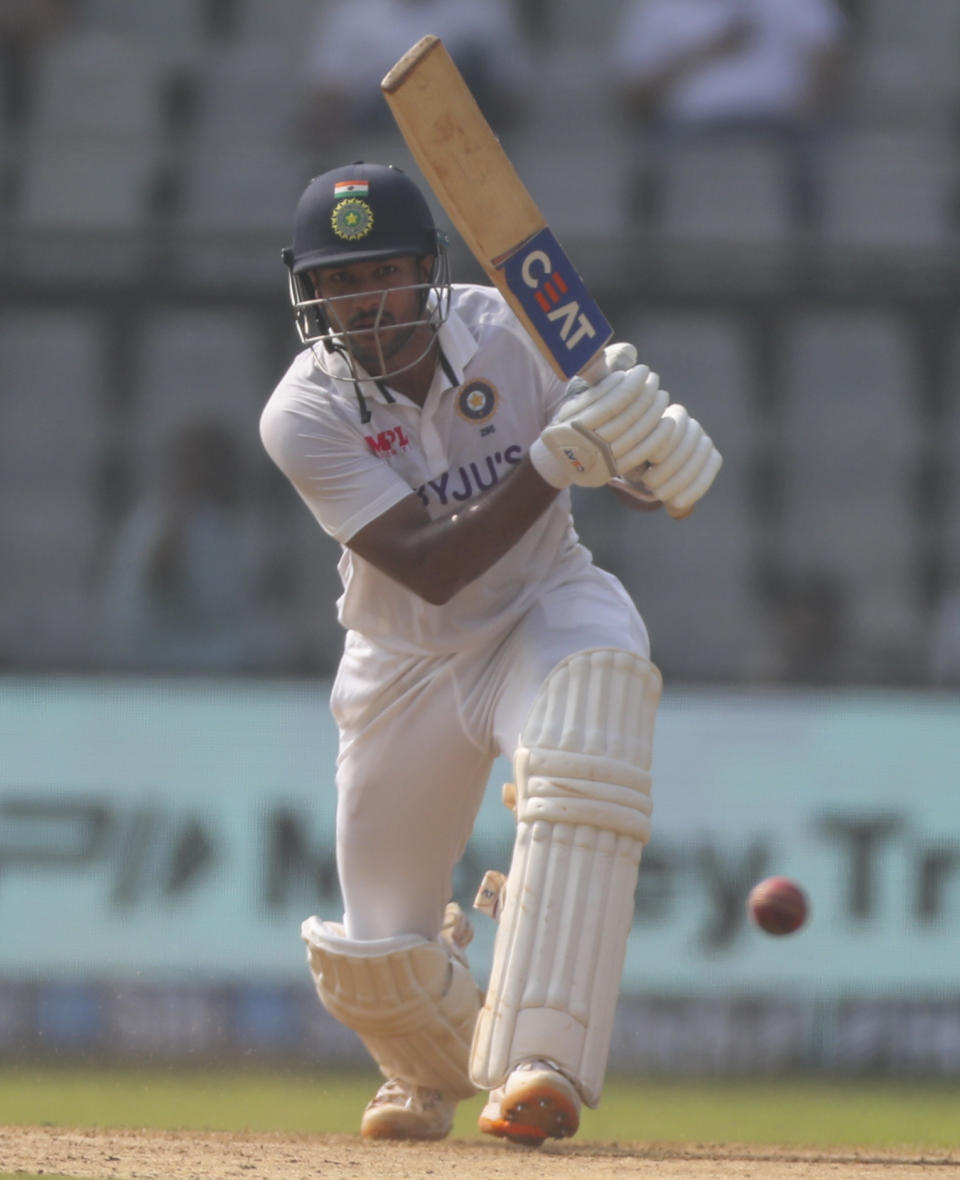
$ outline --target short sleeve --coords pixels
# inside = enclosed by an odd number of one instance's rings
[[[344,545],[361,529],[412,493],[412,489],[386,464],[371,453],[362,436],[351,430],[333,414],[319,415],[298,404],[295,394],[285,396],[281,387],[267,404],[260,419],[260,435],[267,453],[293,486],[325,531]]]

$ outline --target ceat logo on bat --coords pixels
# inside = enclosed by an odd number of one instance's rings
[[[544,341],[561,371],[568,377],[574,376],[613,335],[612,328],[589,293],[583,281],[549,228],[544,228],[505,258],[496,261],[503,271],[508,288],[518,299],[535,329]]]

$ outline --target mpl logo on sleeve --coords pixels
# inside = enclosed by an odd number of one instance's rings
[[[519,300],[533,326],[546,343],[561,371],[568,377],[574,376],[589,360],[594,353],[611,339],[613,330],[550,229],[544,228],[503,259],[498,259],[497,264],[504,274],[508,288]]]

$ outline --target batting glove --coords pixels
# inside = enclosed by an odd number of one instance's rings
[[[722,457],[703,427],[680,404],[671,404],[665,410],[659,423],[647,441],[647,466],[637,474],[644,486],[656,495],[671,511],[688,512],[710,488],[722,464]]]
[[[646,441],[658,425],[670,397],[659,389],[659,377],[646,366],[636,364],[636,351],[631,345],[617,344],[605,349],[607,365],[612,371],[594,386],[575,378],[568,387],[568,394],[554,418],[530,448],[530,458],[541,477],[554,487],[562,489],[574,484],[587,487],[602,486],[614,477],[636,468],[647,459],[649,451]]]

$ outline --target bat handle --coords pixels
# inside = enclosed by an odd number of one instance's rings
[[[590,385],[594,385],[610,372],[604,351],[602,351],[580,371],[579,375]],[[642,485],[642,475],[647,465],[645,464],[622,477],[628,482]],[[692,508],[684,509],[677,509],[664,504],[669,515],[675,519],[683,519],[692,512]]]

